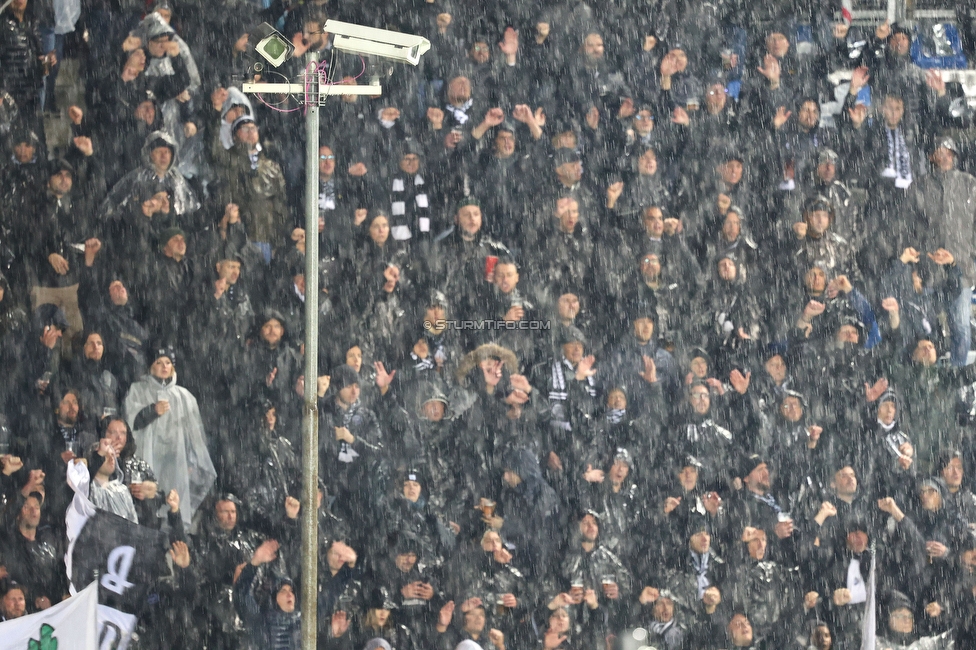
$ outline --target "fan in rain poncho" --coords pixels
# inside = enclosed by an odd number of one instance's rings
[[[178,222],[185,223],[200,207],[199,201],[186,179],[177,169],[174,162],[179,154],[179,146],[170,134],[161,130],[152,133],[148,136],[142,150],[143,165],[127,173],[112,189],[101,206],[100,212],[104,220],[121,220],[141,187],[149,187],[154,193],[165,191],[171,196],[172,208]],[[169,149],[168,156],[164,150]]]
[[[125,414],[138,447],[162,484],[176,490],[178,494],[186,496],[181,503],[181,514],[185,525],[189,526],[195,512],[213,485],[216,473],[207,449],[203,426],[196,399],[187,389],[176,385],[175,355],[171,350],[164,349],[158,351],[148,374],[132,385],[125,399]]]

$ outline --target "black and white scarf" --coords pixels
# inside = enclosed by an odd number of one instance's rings
[[[549,395],[550,402],[555,401],[564,401],[568,399],[569,393],[566,378],[566,370],[571,371],[575,378],[575,370],[571,362],[564,357],[559,361],[552,363],[552,374]],[[584,389],[591,397],[596,397],[595,383],[593,377],[586,377]]]
[[[753,493],[755,499],[764,503],[772,509],[778,514],[783,512],[782,508],[778,505],[774,496],[770,494],[762,495],[757,494]]]
[[[675,624],[673,617],[671,621],[665,622],[661,622],[655,621],[650,624],[651,632],[659,636],[663,636],[666,631]]]
[[[320,181],[319,186],[319,211],[320,215],[327,211],[331,211],[336,209],[336,201],[335,180],[331,179],[327,181]]]
[[[569,389],[566,378],[566,369],[575,376],[575,371],[571,362],[564,356],[561,360],[552,362],[549,396],[549,400],[552,411],[552,424],[566,431],[571,431],[571,425],[568,419],[568,415],[563,404],[569,397]],[[595,382],[592,376],[586,378],[583,384],[583,388],[591,397],[596,398]]]
[[[697,594],[699,601],[703,596],[705,591],[711,584],[707,574],[709,566],[709,553],[700,554],[690,550],[692,565],[696,572]]]
[[[882,172],[882,176],[889,178],[894,178],[896,187],[904,189],[910,186],[912,182],[911,160],[910,153],[905,141],[903,129],[898,128],[894,129],[885,129],[888,145],[888,167]]]
[[[421,174],[416,174],[410,184],[410,179],[403,176],[393,177],[391,187],[391,228],[390,233],[393,239],[400,241],[412,238],[414,234],[409,226],[413,224],[422,233],[430,233],[429,201],[428,196],[424,190],[425,181]]]
[[[459,107],[447,104],[444,109],[450,112],[456,122],[461,125],[464,125],[471,117],[466,113],[473,105],[473,99],[469,99]]]

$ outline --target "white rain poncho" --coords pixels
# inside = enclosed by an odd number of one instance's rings
[[[131,386],[124,405],[126,419],[130,426],[139,452],[155,473],[162,489],[175,489],[181,498],[180,512],[185,525],[189,527],[194,513],[213,486],[216,475],[207,447],[203,426],[196,399],[188,390],[176,384],[177,377],[174,371],[173,377],[165,382],[149,374]],[[135,428],[135,421],[141,410],[161,400],[168,400],[171,409],[140,430]]]

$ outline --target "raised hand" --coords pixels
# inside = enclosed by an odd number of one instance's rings
[[[72,138],[72,142],[77,149],[86,157],[93,155],[94,149],[92,139],[86,136],[77,136]]]
[[[497,44],[501,52],[506,55],[507,58],[516,56],[519,48],[519,42],[518,33],[513,27],[508,27],[503,34],[503,40]]]
[[[286,516],[290,519],[297,519],[299,515],[301,505],[298,499],[289,495],[286,497],[284,505],[285,506]]]
[[[454,600],[448,602],[439,610],[438,617],[438,624],[443,627],[449,626],[453,618],[455,607]]]
[[[848,109],[848,113],[855,128],[860,128],[865,121],[866,120],[868,111],[866,106],[862,104],[858,104],[853,107]]]
[[[341,610],[334,612],[331,618],[331,623],[330,625],[333,638],[338,638],[343,636],[348,631],[350,624],[350,620],[347,613]]]
[[[744,376],[739,369],[734,369],[730,374],[730,382],[733,388],[740,394],[744,394],[747,392],[751,378],[751,371],[748,371]]]
[[[870,80],[870,74],[868,68],[865,66],[861,66],[853,70],[850,90],[850,94],[855,95],[863,88],[868,85],[868,81]]]
[[[229,96],[229,92],[226,88],[218,87],[211,94],[211,104],[215,111],[221,112],[224,103]]]
[[[643,365],[643,371],[639,374],[646,382],[652,384],[657,382],[658,380],[656,372],[656,365],[653,359],[645,355],[642,355]]]
[[[656,588],[647,586],[643,588],[639,597],[639,602],[643,605],[654,603],[659,598],[660,594],[659,590]]]
[[[768,54],[764,57],[763,64],[756,69],[773,84],[778,83],[781,77],[781,67],[777,58],[770,54]]]
[[[345,442],[349,444],[353,444],[355,440],[354,436],[351,433],[348,428],[344,427],[335,427],[335,440]]]
[[[603,470],[593,468],[592,465],[587,465],[587,469],[583,474],[583,479],[590,483],[601,483],[604,481],[605,477]]]
[[[716,492],[708,492],[703,499],[703,505],[707,513],[713,516],[717,515],[719,508],[721,505],[722,500]]]
[[[500,108],[496,107],[488,110],[482,122],[484,126],[491,128],[497,126],[503,122],[505,118],[505,112]]]
[[[937,96],[942,97],[946,95],[946,84],[938,70],[928,70],[925,75],[926,85],[931,89],[936,92]]]
[[[474,597],[466,600],[461,604],[461,609],[462,613],[467,613],[473,609],[479,607],[481,607],[483,603],[481,599],[482,598]]]
[[[186,568],[189,566],[191,559],[189,550],[187,544],[181,541],[174,541],[171,547],[170,554],[173,560],[174,564],[182,568]]]
[[[866,397],[868,402],[875,402],[888,389],[889,383],[887,379],[882,377],[876,381],[874,385],[864,384]]]
[[[672,112],[672,123],[684,126],[690,125],[690,118],[686,110],[680,107],[675,107]]]
[[[395,376],[397,371],[387,372],[383,363],[378,361],[373,363],[376,374],[376,379],[375,381],[378,388],[385,393]]]
[[[818,316],[823,313],[826,307],[824,303],[812,300],[806,304],[803,313],[803,318],[808,322],[814,317]]]
[[[596,130],[599,126],[600,114],[599,109],[595,106],[591,106],[587,112],[585,116],[585,121],[588,127],[592,130]]]
[[[597,371],[593,367],[595,360],[595,356],[589,355],[580,360],[577,366],[575,375],[577,380],[584,380],[595,375]]]
[[[773,121],[774,128],[777,130],[784,126],[791,116],[792,112],[786,110],[785,106],[779,106],[774,116]]]
[[[947,250],[943,248],[940,248],[934,252],[928,253],[927,257],[935,263],[941,266],[954,264],[954,256]]]
[[[251,562],[255,567],[275,560],[280,546],[278,542],[274,540],[266,540],[257,548],[252,556]]]
[[[677,58],[674,54],[668,53],[663,57],[659,67],[660,71],[662,77],[670,77],[676,74],[678,65]]]
[[[426,116],[434,130],[438,130],[442,127],[445,115],[442,109],[434,107],[427,108]]]

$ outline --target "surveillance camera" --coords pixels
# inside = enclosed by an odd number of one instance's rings
[[[357,25],[333,20],[328,20],[323,29],[334,36],[333,45],[338,50],[366,56],[377,56],[417,66],[422,55],[430,49],[430,42],[423,37]]]
[[[263,23],[250,31],[248,40],[254,45],[254,50],[271,65],[276,68],[280,66],[294,53],[294,46],[289,40],[267,23]]]

